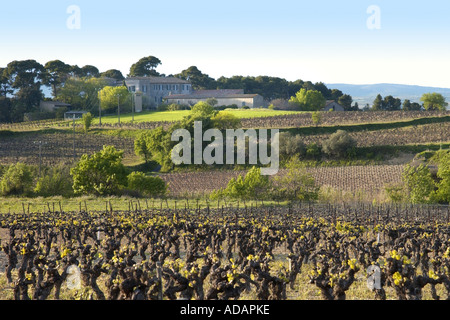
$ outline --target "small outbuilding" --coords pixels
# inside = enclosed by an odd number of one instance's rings
[[[333,100],[327,100],[325,106],[322,110],[323,111],[345,111],[345,108],[341,105],[335,101]]]
[[[74,120],[80,119],[84,116],[83,115],[87,113],[87,111],[69,111],[64,113],[64,120],[71,120],[76,119]]]
[[[54,112],[60,108],[69,108],[72,106],[69,104],[57,101],[40,101],[40,105],[39,108],[41,112]]]

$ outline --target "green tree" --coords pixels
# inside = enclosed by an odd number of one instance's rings
[[[149,57],[144,57],[142,58],[131,66],[129,76],[132,77],[159,76],[160,75],[155,69],[161,64],[161,60],[153,56],[147,56]]]
[[[118,122],[120,124],[120,114],[125,111],[129,111],[131,109],[130,94],[126,86],[106,86],[101,90],[99,94],[101,102],[101,108],[104,110],[113,109],[117,108]]]
[[[70,77],[70,72],[72,71],[72,67],[70,65],[63,62],[59,60],[53,60],[47,62],[44,66],[45,71],[44,73],[43,80],[44,84],[49,85],[52,89],[52,93],[54,98],[58,99],[58,91],[60,87],[64,85],[65,81]]]
[[[402,106],[402,110],[407,111],[416,111],[421,110],[422,106],[418,103],[414,102],[412,102],[408,99],[405,99]]]
[[[114,146],[104,146],[102,150],[91,155],[84,154],[74,168],[71,169],[70,173],[73,179],[73,189],[76,194],[93,194],[98,196],[105,195],[117,194],[122,187],[127,185],[127,174],[125,166],[122,164],[123,152],[116,150]]]
[[[409,199],[412,203],[425,203],[430,202],[430,195],[434,192],[435,186],[434,180],[433,180],[428,167],[422,164],[416,167],[409,164],[407,164],[404,169],[402,176],[402,180],[406,187],[408,193]]]
[[[12,94],[14,91],[11,87],[10,80],[9,82],[8,76],[6,72],[6,68],[1,68],[0,66],[0,97],[7,97],[8,94]]]
[[[395,98],[391,95],[384,97],[384,109],[388,111],[391,111],[400,110],[402,104],[400,99],[399,98]]]
[[[166,184],[164,180],[158,177],[147,176],[141,172],[133,172],[128,175],[127,179],[128,183],[128,188],[138,192],[142,195],[147,196],[162,196],[166,194],[167,188]]]
[[[15,98],[24,103],[27,107],[26,112],[33,111],[33,108],[38,106],[43,97],[41,86],[45,71],[44,66],[34,60],[25,60],[21,61],[11,61],[3,71],[3,76],[7,78],[10,88],[14,89]]]
[[[147,131],[142,133],[136,138],[134,142],[134,146],[135,154],[140,157],[144,160],[146,164],[150,161],[152,154],[149,149],[149,147],[150,141],[148,141],[148,137],[149,135]]]
[[[423,104],[425,110],[445,110],[448,105],[443,95],[438,93],[432,92],[434,93],[427,93],[423,94],[420,100]]]
[[[104,110],[117,108],[119,104],[122,104],[128,100],[130,94],[126,86],[105,86],[100,92],[100,96],[102,108]]]
[[[343,106],[346,111],[351,111],[352,109],[352,103],[353,101],[352,96],[351,96],[347,94],[344,94],[338,98],[337,102],[341,105]]]
[[[209,89],[216,89],[216,81],[208,75],[203,73],[195,66],[192,66],[175,75],[175,77],[190,81],[194,90]]]
[[[82,77],[89,78],[97,77],[101,74],[100,73],[97,67],[90,65],[84,65],[79,72],[79,75],[80,73]]]
[[[378,94],[373,102],[372,106],[372,110],[376,111],[385,110],[385,103],[381,95],[379,94]]]
[[[14,165],[9,166],[5,173],[3,175],[0,182],[0,194],[4,196],[13,195],[30,195],[32,190],[32,184],[33,180],[31,168],[23,163],[17,163]]]
[[[73,106],[75,109],[91,111],[89,112],[94,113],[98,112],[99,102],[99,91],[103,89],[107,85],[107,81],[103,79],[99,78],[82,78],[72,77],[67,79],[63,87],[59,91],[58,99]],[[102,105],[103,107],[103,100]]]
[[[111,69],[104,72],[100,73],[100,76],[103,77],[111,78],[120,81],[125,80],[125,78],[122,73],[122,72],[116,69]]]
[[[171,158],[171,151],[174,145],[174,144],[171,140],[171,136],[172,130],[165,130],[161,127],[157,128],[149,131],[147,136],[145,140],[147,142],[146,147],[148,151],[152,155],[152,159],[159,163],[161,166],[161,171],[167,171],[171,169],[173,165]]]
[[[323,96],[321,92],[316,90],[307,90],[303,88],[298,92],[288,101],[295,106],[300,110],[307,111],[316,111],[321,109],[325,106],[326,100]]]

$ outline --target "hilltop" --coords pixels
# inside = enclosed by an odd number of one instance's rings
[[[380,94],[384,97],[390,95],[391,95],[402,100],[407,99],[411,100],[413,102],[420,102],[420,97],[425,93],[434,92],[442,94],[448,102],[450,99],[450,88],[430,87],[414,85],[396,84],[383,83],[377,84],[362,84],[364,85],[336,83],[338,84],[325,84],[329,87],[338,89],[352,96],[353,100],[358,103],[361,108],[368,102],[370,106],[377,95]]]

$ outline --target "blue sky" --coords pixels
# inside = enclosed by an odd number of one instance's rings
[[[121,70],[126,76],[131,65],[142,57],[152,55],[163,60],[158,72],[169,74],[177,73],[193,65],[213,77],[238,75],[251,76],[265,75],[276,76],[292,80],[301,79],[315,82],[367,84],[374,83],[396,83],[443,87],[450,87],[450,1],[402,1],[361,0],[321,1],[286,0],[270,1],[237,0],[221,1],[186,0],[142,1],[96,1],[92,0],[24,1],[0,1],[0,67],[13,60],[34,59],[42,63],[55,59],[81,66],[92,63],[102,71],[114,68]],[[66,23],[70,15],[66,10],[71,4],[80,8],[80,29],[69,30]],[[366,24],[371,15],[367,10],[373,4],[380,9],[380,29],[370,30]]]

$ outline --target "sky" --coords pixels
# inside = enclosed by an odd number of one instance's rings
[[[221,76],[230,77],[234,75],[251,76],[265,75],[284,78],[291,81],[299,79],[315,82],[359,84],[392,83],[450,88],[450,1],[382,0],[328,0],[314,1],[294,0],[260,1],[248,0],[209,1],[197,0],[146,0],[118,1],[70,0],[10,1],[0,0],[0,68],[15,60],[34,59],[43,64],[48,61],[58,59],[72,65],[95,65],[101,72],[110,69],[119,69],[126,77],[132,64],[146,56],[156,56],[163,62],[156,70],[167,75],[178,73],[191,66],[196,66],[203,72],[216,79]]]

